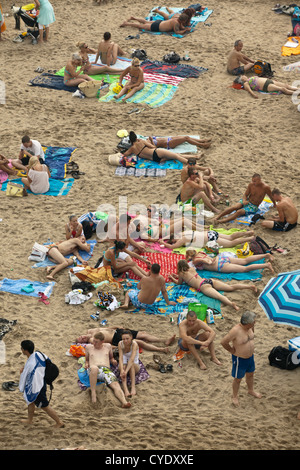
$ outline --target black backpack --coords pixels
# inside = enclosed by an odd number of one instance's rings
[[[298,367],[300,365],[297,363],[293,362],[292,357],[294,353],[294,351],[292,351],[286,348],[280,346],[276,346],[270,352],[268,357],[270,365],[278,368],[288,370],[292,370]]]
[[[271,68],[271,64],[267,62],[262,60],[259,60],[255,62],[253,68],[255,74],[260,76],[262,77],[266,77],[268,78],[273,77],[274,73]]]
[[[136,57],[140,60],[144,60],[147,59],[147,54],[145,50],[141,49],[137,49],[135,50],[134,50],[131,56],[132,58]]]
[[[42,353],[38,351],[43,356],[46,363],[45,370],[45,380],[46,384],[50,386],[51,393],[50,396],[49,402],[50,402],[52,394],[53,386],[53,381],[58,377],[59,373],[59,368],[48,358]]]
[[[180,60],[180,56],[176,53],[174,51],[163,56],[163,61],[169,63],[178,63]]]
[[[255,240],[252,240],[249,245],[250,246],[250,250],[256,255],[257,254],[271,253],[271,248],[263,239],[256,235]]]

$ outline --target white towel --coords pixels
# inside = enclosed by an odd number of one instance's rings
[[[34,352],[28,359],[20,376],[19,385],[19,389],[23,394],[25,400],[27,404],[33,403],[36,399],[42,388],[44,384],[45,368],[46,364],[45,359],[48,356],[43,357],[42,353]]]

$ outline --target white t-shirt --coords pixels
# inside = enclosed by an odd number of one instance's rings
[[[31,140],[32,144],[31,146],[26,148],[22,142],[21,146],[21,150],[25,150],[30,153],[34,156],[38,156],[44,160],[45,160],[44,152],[40,143],[36,140]]]

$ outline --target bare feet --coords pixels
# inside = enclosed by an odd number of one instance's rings
[[[240,309],[236,304],[232,302],[231,306],[237,311]]]
[[[216,358],[218,357],[213,357],[212,356],[211,361],[217,364],[218,365],[222,365],[222,363]]]
[[[166,346],[169,346],[175,341],[176,335],[175,333],[171,338],[168,339],[165,343]]]
[[[130,408],[131,407],[131,403],[129,402],[122,404],[122,408]]]
[[[255,397],[256,398],[260,398],[258,399],[262,398],[262,395],[258,392],[253,391],[255,390],[248,390],[248,394],[249,394]]]
[[[237,397],[232,397],[232,402],[234,406],[238,407],[239,406],[239,402]]]
[[[21,423],[27,426],[28,426],[32,424],[32,420],[26,419],[22,420],[21,419]]]
[[[128,309],[129,307],[129,305],[123,304],[122,306],[121,304],[119,308],[124,309]]]
[[[267,268],[273,273],[271,274],[275,274],[275,272],[271,263],[267,263]]]
[[[254,294],[257,294],[258,292],[258,288],[255,286],[251,286],[251,290],[252,289]]]
[[[200,362],[198,362],[198,365],[201,370],[207,370],[207,368],[205,364],[200,359]]]

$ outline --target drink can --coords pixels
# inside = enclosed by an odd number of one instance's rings
[[[182,368],[182,363],[180,361],[178,364],[179,369],[180,368]]]
[[[226,200],[226,206],[229,206],[229,200]]]
[[[91,314],[90,317],[95,321],[99,320],[99,315],[95,314]]]
[[[107,320],[105,319],[104,319],[99,323],[104,326],[105,325],[107,324]]]
[[[174,318],[172,317],[170,317],[170,323],[174,323]]]

